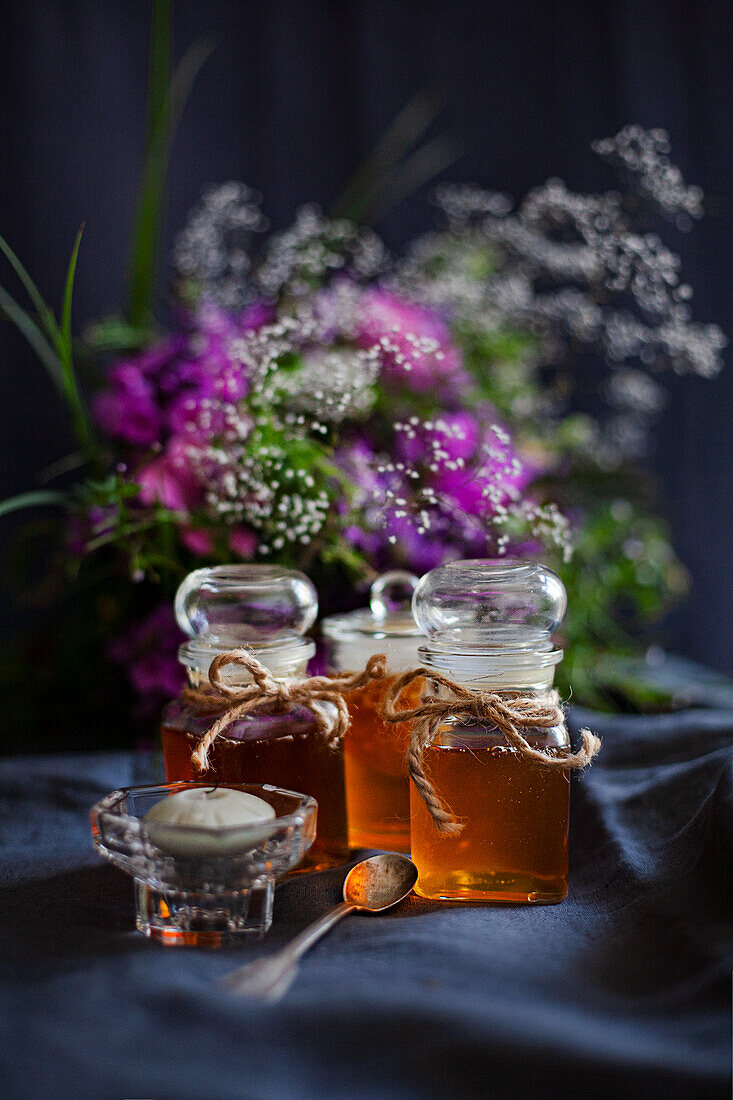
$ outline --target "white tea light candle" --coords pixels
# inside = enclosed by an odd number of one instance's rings
[[[230,856],[249,851],[267,837],[267,830],[253,830],[252,826],[272,821],[276,816],[274,808],[265,800],[240,790],[222,787],[195,787],[178,791],[156,803],[144,816],[151,841],[160,849],[176,856],[207,857]]]

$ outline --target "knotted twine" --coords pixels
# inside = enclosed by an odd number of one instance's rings
[[[182,696],[184,703],[199,713],[222,712],[203,736],[191,757],[195,765],[202,772],[208,768],[208,752],[216,739],[232,722],[268,703],[276,713],[283,713],[296,705],[303,706],[313,714],[316,724],[316,735],[321,736],[327,744],[334,746],[339,742],[349,725],[350,718],[344,695],[373,680],[384,678],[386,670],[386,656],[381,654],[371,656],[360,673],[341,673],[335,676],[315,676],[300,680],[279,680],[246,649],[235,649],[216,656],[211,663],[208,674],[209,686],[205,688],[185,688]],[[222,669],[230,665],[239,665],[251,674],[254,683],[243,685],[227,684],[222,677]],[[335,708],[335,716],[325,704],[332,704]]]
[[[464,827],[439,796],[426,774],[423,764],[423,753],[441,725],[451,716],[459,721],[496,727],[521,757],[550,770],[579,770],[590,764],[601,748],[601,739],[587,729],[581,730],[582,746],[577,752],[557,754],[533,748],[519,730],[523,728],[549,729],[565,722],[558,692],[553,690],[539,697],[519,692],[485,692],[471,690],[436,671],[418,667],[403,674],[390,684],[382,704],[382,717],[389,723],[412,722],[411,736],[406,755],[408,771],[438,830],[448,835],[458,835]],[[424,697],[420,706],[403,710],[396,709],[400,695],[409,684],[420,677],[446,689],[447,694],[429,699]]]

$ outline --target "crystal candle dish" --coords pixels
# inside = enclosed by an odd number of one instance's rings
[[[266,784],[226,784],[228,788],[244,791],[269,803],[275,811],[274,819],[218,829],[142,821],[149,810],[163,798],[194,787],[210,788],[212,784],[198,782],[122,788],[107,795],[90,810],[93,841],[99,854],[135,879],[136,925],[139,931],[163,944],[219,947],[245,936],[261,937],[271,926],[275,881],[300,863],[315,839],[317,810],[316,799]]]

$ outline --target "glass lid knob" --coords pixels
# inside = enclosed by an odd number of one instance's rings
[[[476,559],[452,562],[428,572],[420,581],[413,596],[413,613],[418,626],[432,645],[467,650],[514,651],[552,649],[551,636],[561,623],[566,609],[566,592],[561,580],[555,573],[540,563],[521,559]]]
[[[272,565],[256,564],[237,564],[199,569],[190,573],[179,587],[175,601],[175,612],[179,626],[190,637],[207,637],[233,646],[293,637],[304,634],[317,618],[318,602],[315,588],[304,574],[296,570]]]
[[[384,619],[396,612],[403,612],[409,610],[412,597],[420,579],[415,575],[405,570],[394,570],[383,573],[371,586],[370,595],[370,608],[375,618]]]

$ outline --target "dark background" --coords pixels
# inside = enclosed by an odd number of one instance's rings
[[[554,174],[576,190],[608,187],[612,176],[588,150],[591,139],[612,134],[629,121],[667,128],[686,179],[705,188],[708,217],[678,242],[700,320],[717,322],[733,335],[730,263],[733,222],[730,206],[733,7],[723,0],[701,2],[472,0],[181,0],[175,6],[175,55],[201,36],[217,44],[198,81],[176,137],[169,177],[166,248],[205,183],[237,177],[261,189],[273,228],[287,224],[300,202],[316,201],[328,211],[359,162],[414,93],[427,85],[442,89],[447,105],[435,129],[454,132],[464,154],[443,176],[520,194]],[[77,226],[86,221],[75,299],[75,327],[119,309],[123,301],[124,263],[142,153],[150,8],[144,0],[31,0],[5,5],[0,44],[0,229],[54,303],[60,298],[64,271]],[[728,429],[733,411],[733,370],[716,380],[673,379],[652,463],[659,476],[663,509],[671,520],[675,545],[695,580],[687,605],[672,616],[663,639],[672,649],[729,670],[733,619],[733,517],[728,487],[731,457]],[[41,367],[9,325],[0,326],[2,497],[33,487],[35,473],[72,449],[65,415]],[[392,247],[429,227],[432,212],[422,191],[378,226]],[[4,595],[1,606],[8,629],[18,629],[24,614]],[[5,520],[3,538],[15,524]]]

